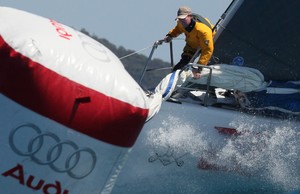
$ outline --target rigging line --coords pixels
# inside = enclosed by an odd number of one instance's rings
[[[156,46],[155,44],[153,45],[151,45],[139,50],[124,56],[119,58],[121,61],[123,59],[131,56],[139,53],[145,50],[153,47]],[[171,41],[176,40],[184,40],[184,38],[175,38]]]
[[[137,54],[143,51],[144,50],[148,49],[154,46],[152,45],[150,46],[148,46],[144,48],[129,54],[119,58],[121,60],[128,57],[133,55],[136,54]]]

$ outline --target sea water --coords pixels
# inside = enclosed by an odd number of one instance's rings
[[[233,121],[229,124],[239,132],[235,135],[221,134],[212,129],[208,130],[201,126],[174,116],[170,116],[163,119],[161,123],[157,127],[149,128],[143,131],[136,144],[130,157],[123,170],[113,193],[209,193],[287,193],[295,191],[300,188],[300,163],[299,159],[300,149],[300,133],[296,124],[288,121],[278,123],[274,126],[267,122],[259,124],[253,120],[239,118]],[[200,165],[203,159],[209,166],[204,167]]]

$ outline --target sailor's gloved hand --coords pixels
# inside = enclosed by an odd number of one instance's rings
[[[192,64],[191,68],[192,67],[193,78],[195,79],[199,79],[201,75],[202,67],[197,66],[193,66]]]
[[[164,39],[165,42],[168,43],[171,41],[172,41],[172,37],[170,35],[166,35]]]
[[[198,73],[201,73],[202,69],[202,67],[193,65],[191,66],[192,68],[192,70]]]

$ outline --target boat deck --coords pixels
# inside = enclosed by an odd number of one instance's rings
[[[239,101],[245,99],[238,99],[234,93],[234,91],[230,91],[220,88],[216,88],[213,90],[215,95],[212,95],[212,92],[207,92],[205,89],[192,88],[181,87],[174,91],[172,96],[166,101],[180,104],[184,103],[188,103],[197,104],[203,106],[210,106],[230,110],[242,112],[250,114],[255,115],[270,117],[282,119],[295,120],[300,121],[300,112],[294,112],[284,109],[277,107],[268,107],[258,108],[246,107],[242,107]]]

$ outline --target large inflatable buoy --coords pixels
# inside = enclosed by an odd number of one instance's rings
[[[56,21],[11,8],[1,7],[0,12],[0,92],[7,97],[25,107],[66,126],[92,137],[111,144],[130,148],[134,143],[148,116],[149,111],[147,97],[142,89],[127,72],[118,58],[109,50],[101,44],[84,34]]]

